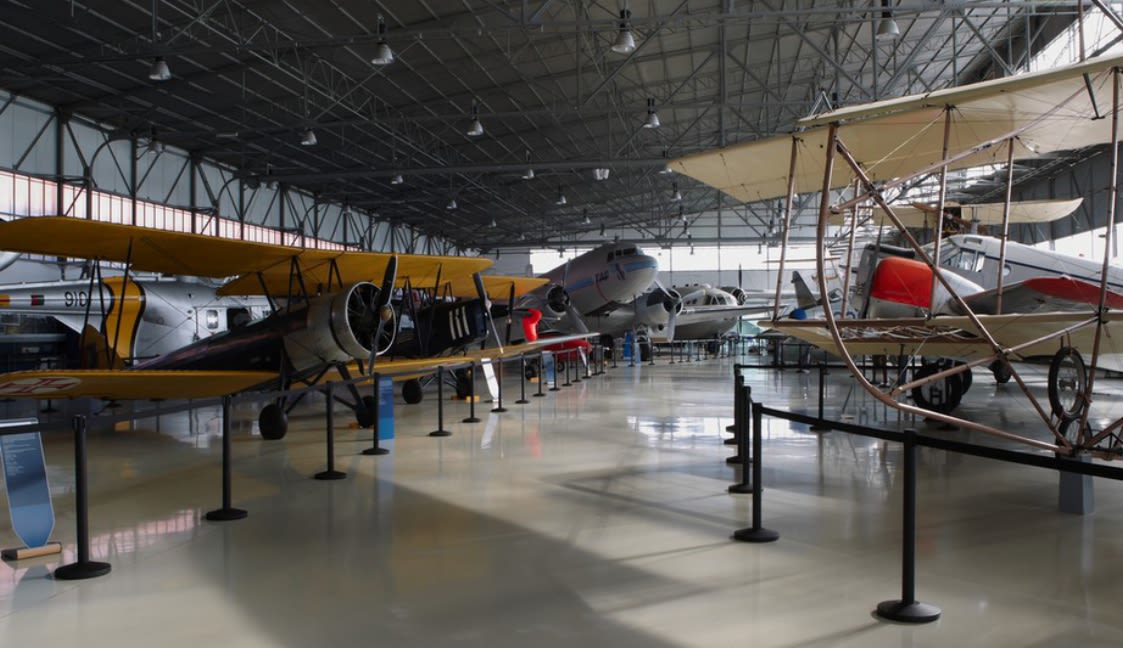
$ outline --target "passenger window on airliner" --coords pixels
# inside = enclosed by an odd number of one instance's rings
[[[206,327],[211,330],[215,330],[219,328],[219,314],[217,310],[207,310],[205,314]]]

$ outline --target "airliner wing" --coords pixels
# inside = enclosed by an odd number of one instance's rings
[[[1002,309],[1004,313],[1088,312],[1098,306],[1100,289],[1098,284],[1063,276],[1032,278],[1004,287],[1002,295]],[[997,312],[997,290],[989,290],[963,298],[975,313],[991,314]],[[1113,309],[1123,309],[1123,295],[1109,290],[1106,294],[1106,307]],[[952,307],[958,309],[958,305],[953,303]]]
[[[769,314],[773,309],[773,303],[765,305],[717,305],[690,307],[684,307],[676,317],[676,325],[680,326],[719,320],[726,320],[746,316]]]

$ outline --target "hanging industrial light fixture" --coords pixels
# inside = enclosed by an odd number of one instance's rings
[[[561,185],[559,185],[558,192],[558,196],[555,204],[560,206],[561,205],[567,205],[567,200]]]
[[[401,174],[397,174],[392,177],[390,184],[393,185],[399,185],[404,184],[404,178]]]
[[[680,202],[683,198],[681,193],[678,188],[677,183],[673,183],[672,188],[672,201]]]
[[[467,136],[472,137],[478,137],[484,134],[484,129],[478,117],[478,105],[473,101],[472,110],[472,120],[466,133]]]
[[[890,0],[882,0],[882,11],[875,38],[878,40],[894,40],[900,36],[900,30],[889,9],[890,5]]]
[[[385,40],[386,26],[382,15],[378,15],[378,32],[379,39],[375,55],[371,60],[372,65],[384,66],[392,63],[394,59],[393,51]]]
[[[652,129],[659,128],[661,124],[655,108],[655,97],[649,97],[647,101],[647,118],[642,127]]]
[[[631,13],[626,7],[620,11],[620,17],[619,30],[616,38],[610,49],[614,52],[623,55],[631,54],[636,48],[635,40],[629,28],[628,21],[630,17]]]
[[[303,133],[300,144],[304,146],[314,146],[318,144],[318,140],[316,134],[312,128],[307,128]]]

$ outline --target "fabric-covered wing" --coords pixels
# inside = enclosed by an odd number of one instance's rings
[[[67,398],[90,397],[118,400],[183,399],[218,397],[266,385],[277,379],[278,375],[272,372],[228,371],[80,370],[35,370],[0,374],[0,398],[24,398],[40,400]]]
[[[796,150],[795,193],[821,190],[829,123],[840,123],[839,137],[874,182],[905,177],[942,160],[944,109],[953,106],[948,153],[954,157],[990,140],[1019,131],[1014,150],[1015,159],[1031,158],[1054,151],[1074,149],[1110,141],[1110,120],[1100,119],[1098,107],[1111,105],[1111,70],[1123,63],[1123,57],[1102,57],[1067,67],[1009,77],[923,94],[848,107],[797,122],[795,134],[763,139],[672,160],[669,168],[716,188],[740,201],[751,202],[784,196],[788,186],[788,170],[794,141]],[[966,168],[1005,161],[1006,146],[992,146],[958,159],[949,168]],[[831,185],[836,188],[851,185],[855,176],[842,164],[835,164]]]
[[[0,247],[9,251],[128,263],[137,271],[217,278],[239,276],[218,290],[219,295],[255,295],[263,293],[263,282],[271,294],[284,296],[289,288],[291,262],[295,259],[299,263],[307,289],[312,292],[331,283],[381,280],[391,256],[398,256],[398,281],[409,277],[415,285],[434,281],[439,267],[445,276],[467,275],[490,267],[493,261],[484,258],[422,255],[395,255],[383,253],[304,249],[64,217],[32,217],[0,223]]]
[[[844,344],[851,355],[910,355],[968,360],[989,356],[993,351],[967,316],[942,316],[930,319],[864,320],[840,320],[839,325]],[[1075,347],[1088,358],[1091,354],[1095,330],[1091,313],[1068,313],[978,315],[980,322],[1001,346],[1008,349],[1025,345],[1016,355],[1021,358],[1050,357],[1061,347],[1062,339],[1041,339],[1070,327],[1076,328],[1064,336],[1063,344]],[[806,341],[831,353],[838,354],[838,349],[823,321],[778,320],[757,322],[762,327],[769,327],[784,334]],[[1115,371],[1123,370],[1123,332],[1119,328],[1123,313],[1109,312],[1104,316],[1107,323],[1101,341],[1100,367]]]
[[[497,275],[480,275],[485,287],[489,298],[495,301],[506,301],[510,295],[512,284],[515,289],[515,298],[520,297],[550,282],[545,278]],[[451,295],[460,298],[477,298],[476,288],[471,275],[462,275],[450,277],[447,283]],[[419,287],[415,283],[413,287]]]

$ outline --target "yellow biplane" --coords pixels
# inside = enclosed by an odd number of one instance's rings
[[[0,223],[0,248],[10,251],[124,264],[126,274],[115,282],[116,292],[108,295],[134,306],[100,310],[100,322],[90,322],[100,337],[99,352],[83,359],[87,368],[22,371],[0,375],[0,397],[46,399],[89,397],[117,400],[146,399],[190,399],[224,396],[248,390],[286,390],[295,383],[315,384],[330,370],[350,380],[353,370],[411,381],[442,368],[462,367],[481,360],[516,356],[548,343],[543,341],[468,351],[490,333],[501,342],[491,318],[491,299],[512,299],[547,282],[543,279],[479,275],[493,262],[482,258],[302,249],[61,217],[38,217]],[[144,301],[129,297],[132,272],[186,275],[216,279],[233,278],[217,288],[217,295],[266,295],[274,306],[273,314],[144,360],[128,359],[121,351],[134,337],[144,318]],[[411,313],[415,324],[426,324],[422,340],[394,341],[400,315],[390,303],[397,286],[408,296],[413,287],[430,285],[443,297]],[[283,437],[288,427],[284,401],[266,404],[259,418],[262,436],[275,439]],[[360,396],[353,379],[348,381],[357,418],[365,425],[372,420],[372,396]],[[89,314],[91,299],[82,304]]]

